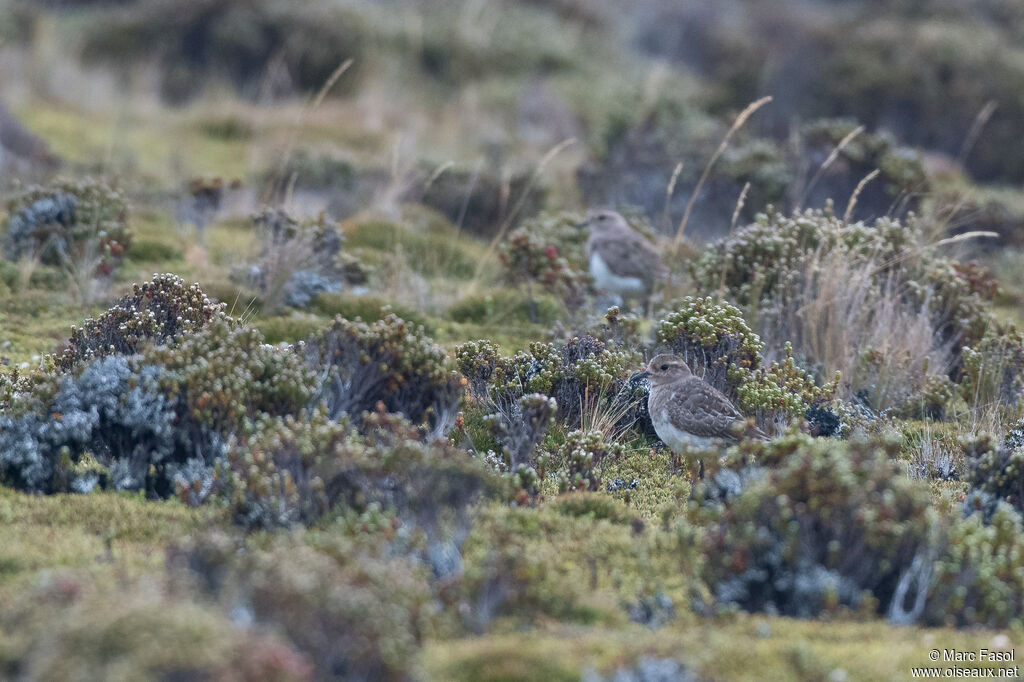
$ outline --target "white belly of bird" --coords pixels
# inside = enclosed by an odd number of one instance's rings
[[[672,451],[679,453],[693,449],[709,449],[713,443],[712,438],[698,436],[678,428],[672,424],[666,410],[656,414],[652,414],[652,421],[657,435]]]
[[[605,291],[622,295],[641,294],[645,292],[645,282],[640,278],[615,275],[598,253],[593,253],[590,258],[590,271],[598,290]]]

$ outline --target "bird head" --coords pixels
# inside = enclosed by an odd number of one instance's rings
[[[613,210],[605,209],[590,211],[583,222],[577,224],[578,227],[586,228],[591,231],[598,231],[613,228],[624,228],[629,229],[629,225],[622,215]]]
[[[654,357],[649,363],[647,368],[638,376],[642,378],[649,378],[652,385],[657,385],[671,383],[679,379],[690,377],[692,373],[685,361],[675,355],[669,354],[661,354]]]

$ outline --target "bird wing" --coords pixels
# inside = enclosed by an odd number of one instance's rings
[[[638,234],[630,232],[613,235],[592,235],[587,243],[587,255],[598,253],[607,266],[615,275],[623,277],[634,277],[649,281],[664,269],[660,256],[651,244]]]
[[[744,418],[726,396],[699,378],[693,376],[675,390],[672,402],[674,420],[679,427],[697,436],[711,438],[727,438],[734,439],[736,435],[736,425],[743,422]]]

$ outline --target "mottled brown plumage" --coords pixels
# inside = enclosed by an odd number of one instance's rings
[[[662,354],[652,359],[645,373],[650,378],[651,388],[648,399],[648,409],[658,436],[674,451],[680,451],[688,447],[707,448],[716,440],[737,441],[744,436],[746,420],[726,396],[693,374],[687,364],[676,355]],[[755,437],[766,438],[764,434],[755,428],[749,434]]]

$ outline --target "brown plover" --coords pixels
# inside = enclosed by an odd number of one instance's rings
[[[673,451],[679,453],[689,448],[706,449],[719,440],[735,442],[745,436],[746,420],[726,396],[694,374],[680,357],[669,354],[660,354],[651,360],[647,369],[638,376],[648,377],[651,385],[648,400],[648,409],[657,435]],[[765,434],[755,427],[746,433],[755,438],[766,439]]]
[[[609,210],[599,210],[589,214],[585,224],[591,233],[586,243],[586,255],[590,271],[598,290],[616,295],[625,303],[628,299],[635,299],[646,305],[656,277],[664,275],[664,267],[660,256],[655,248],[644,236],[632,229],[619,213]]]

